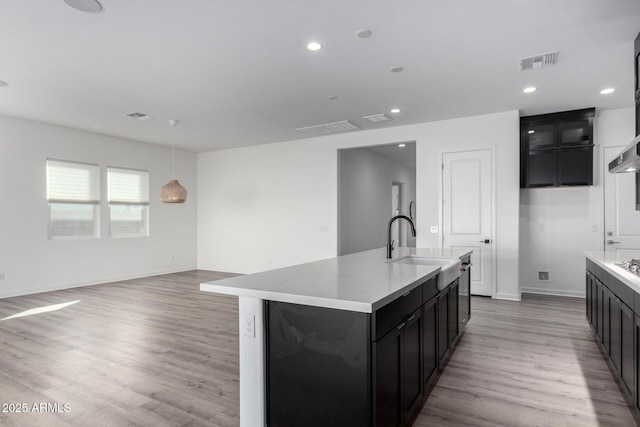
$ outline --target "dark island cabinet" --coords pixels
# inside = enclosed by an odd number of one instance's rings
[[[461,332],[459,325],[459,284],[457,279],[443,290],[437,290],[437,277],[432,277],[371,314],[265,300],[266,340],[266,418],[269,427],[308,426],[355,426],[394,427],[410,425],[418,409],[426,398],[428,389],[436,380],[443,362],[451,354]],[[440,349],[444,349],[444,357],[440,357]]]
[[[373,352],[375,371],[374,379],[376,426],[398,426],[405,425],[422,399],[422,335],[423,331],[421,309],[419,309],[373,344]]]
[[[636,309],[640,300],[640,294],[636,294],[632,289],[601,267],[588,259],[587,263],[586,284],[586,317],[597,341],[601,348],[611,370],[629,401],[640,416],[640,393],[638,389],[640,382],[640,313],[634,312],[634,300]]]
[[[450,355],[450,351],[458,338],[459,328],[459,278],[438,293],[437,301],[438,321],[438,359],[440,369],[443,369]]]
[[[438,308],[437,299],[435,296],[423,305],[423,369],[424,389],[426,390],[432,383],[436,376],[438,369]]]

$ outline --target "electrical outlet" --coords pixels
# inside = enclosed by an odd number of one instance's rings
[[[255,316],[253,315],[244,315],[243,320],[243,335],[249,337],[255,337]]]
[[[5,279],[5,275],[3,271],[1,274],[0,272],[0,281],[4,281]]]
[[[175,262],[175,255],[171,255],[171,261],[172,263]]]
[[[436,234],[438,233],[438,226],[431,226],[430,228],[430,232]]]

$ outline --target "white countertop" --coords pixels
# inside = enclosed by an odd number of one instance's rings
[[[426,278],[434,277],[440,270],[439,266],[413,265],[389,262],[410,255],[425,257],[448,259],[457,259],[469,255],[472,251],[461,249],[399,248],[394,249],[392,260],[386,260],[386,249],[382,248],[294,266],[204,283],[199,286],[202,291],[323,307],[370,313],[374,311],[414,288]]]
[[[627,285],[636,293],[640,293],[640,277],[614,264],[623,261],[627,261],[633,259],[640,259],[640,251],[624,250],[625,251],[611,252],[584,252],[586,257],[607,271]]]

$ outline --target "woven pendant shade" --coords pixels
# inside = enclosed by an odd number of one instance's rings
[[[160,201],[166,203],[185,203],[187,196],[187,190],[175,179],[171,179],[168,183],[161,187],[160,194]],[[172,144],[172,176],[175,176],[175,144]],[[169,120],[170,126],[175,128],[178,123],[178,120]]]
[[[174,179],[169,181],[168,183],[161,187],[160,194],[160,201],[167,203],[185,203],[187,196],[187,192],[186,188],[181,185],[178,181]]]

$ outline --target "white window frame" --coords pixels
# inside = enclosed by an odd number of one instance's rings
[[[47,158],[46,163],[46,185],[48,209],[48,240],[74,240],[99,238],[100,222],[99,208],[100,200],[100,168],[97,164]],[[55,209],[53,205],[68,206],[81,205],[91,207],[93,227],[91,234],[77,234],[61,235],[54,232],[53,222]],[[64,168],[69,169],[65,177]],[[78,180],[78,178],[86,178],[86,180]]]
[[[149,219],[149,172],[145,170],[121,167],[117,166],[107,166],[107,184],[109,215],[109,237],[117,238],[148,237],[150,234]],[[123,233],[115,231],[113,209],[117,207],[142,207],[142,229],[138,232],[133,232]],[[129,182],[117,177],[118,174],[125,175],[130,174],[133,179]]]

